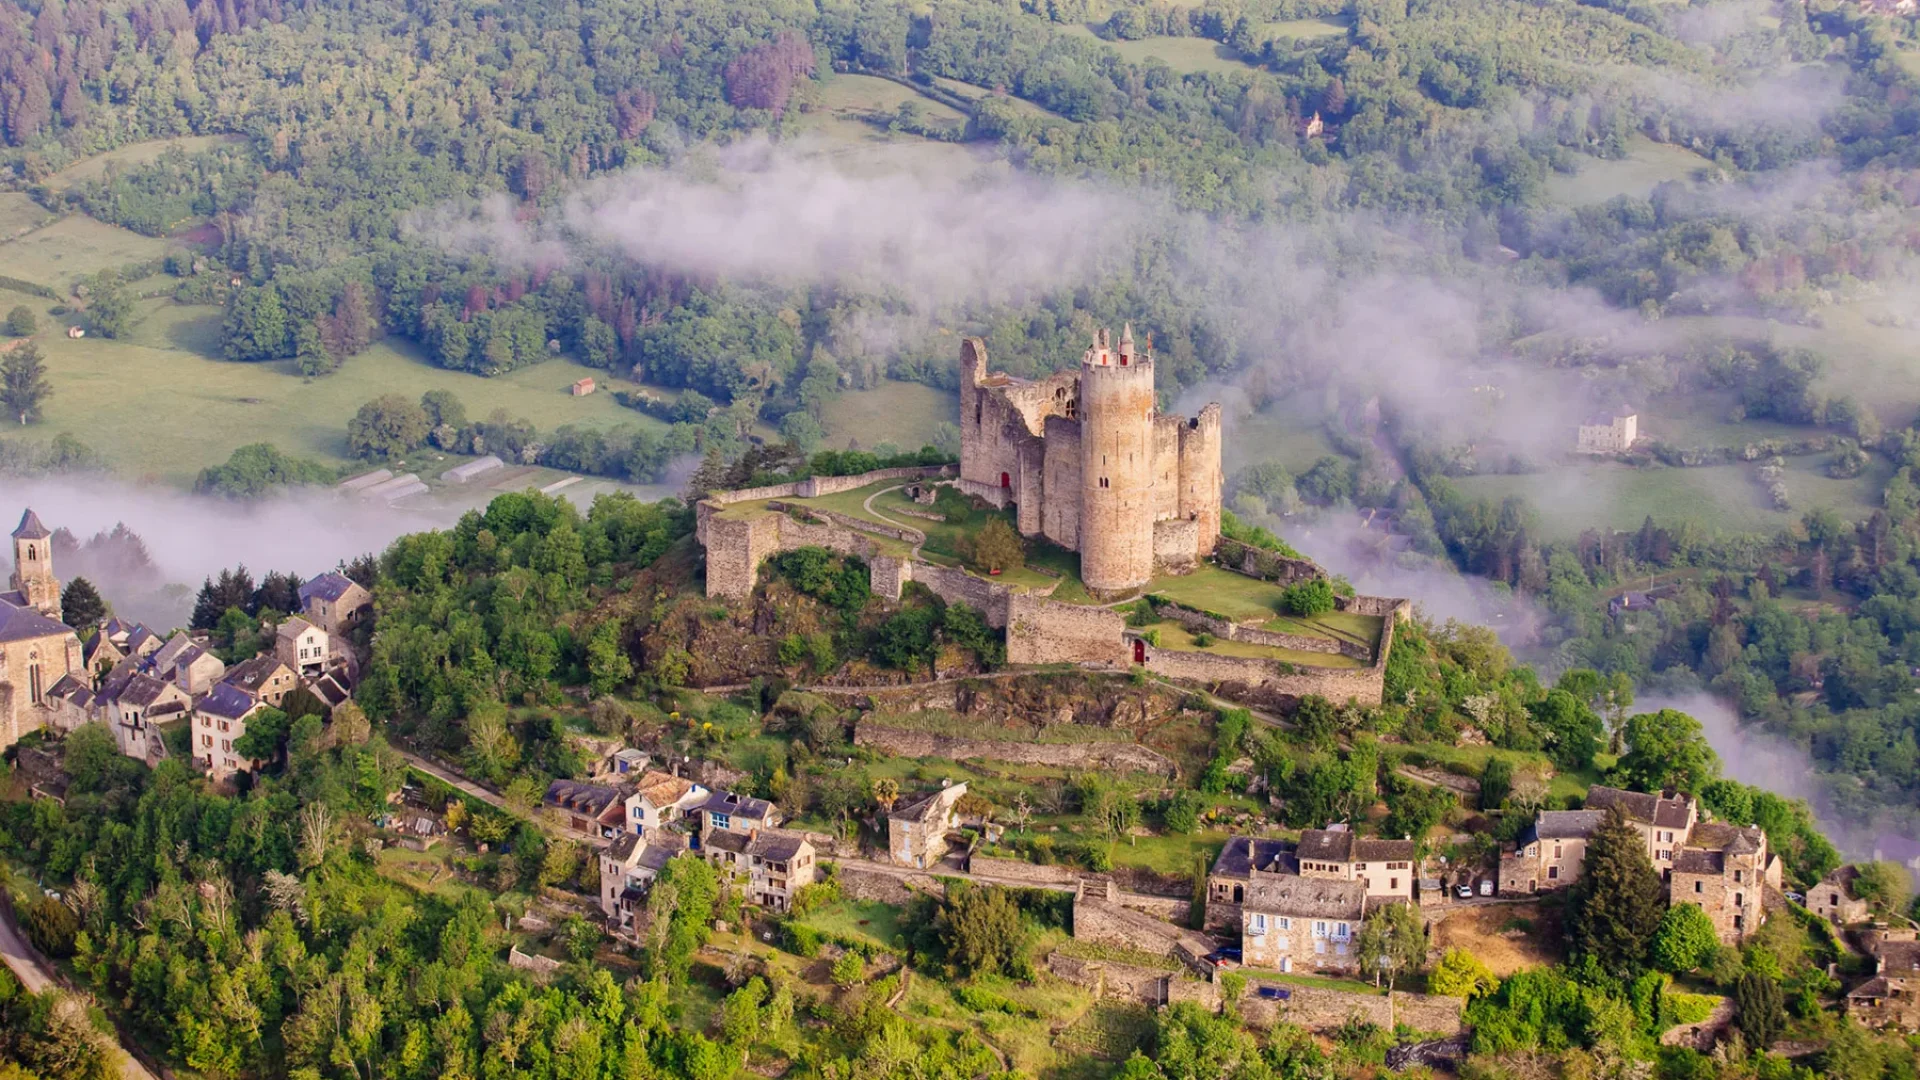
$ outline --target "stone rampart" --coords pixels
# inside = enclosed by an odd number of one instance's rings
[[[948,604],[962,603],[981,611],[990,627],[1001,628],[1008,626],[1010,598],[1014,591],[1008,587],[979,577],[957,568],[943,567],[924,562],[914,562],[908,566],[906,579],[921,583]]]
[[[1122,666],[1126,663],[1125,620],[1116,612],[1102,608],[1073,605],[1014,593],[1008,600],[1007,662],[1017,664],[1075,663]]]
[[[798,496],[810,498],[853,490],[879,481],[893,479],[920,479],[955,476],[959,473],[956,465],[914,466],[882,469],[849,476],[815,476],[799,482]]]
[[[1112,961],[1083,959],[1056,951],[1049,955],[1047,962],[1050,972],[1066,981],[1093,991],[1096,996],[1157,1007],[1179,1000],[1194,1000],[1196,995],[1203,997],[1210,992],[1217,993],[1211,984],[1171,974],[1165,971]],[[1182,989],[1177,999],[1172,988],[1179,984]]]
[[[901,876],[840,863],[837,868],[835,877],[843,897],[854,900],[875,901],[898,905],[906,904],[920,893],[938,895],[943,891],[936,880],[923,875]]]
[[[1411,602],[1403,598],[1387,598],[1356,595],[1351,597],[1336,597],[1336,606],[1339,610],[1385,618],[1396,621],[1407,618],[1411,612]]]
[[[1373,660],[1373,651],[1367,647],[1331,638],[1282,633],[1236,623],[1224,618],[1164,600],[1155,608],[1158,614],[1178,622],[1191,631],[1211,633],[1215,637],[1295,651],[1347,656],[1367,662]]]
[[[1214,548],[1216,560],[1223,566],[1253,577],[1277,582],[1284,585],[1327,576],[1324,570],[1310,560],[1285,556],[1221,535]]]
[[[1056,865],[1048,866],[1017,859],[1009,859],[975,854],[969,858],[968,873],[998,880],[1023,883],[1038,887],[1072,888],[1084,879],[1099,878],[1104,880],[1104,875],[1087,874],[1072,867]]]
[[[883,726],[866,717],[856,725],[855,744],[899,757],[936,758],[957,761],[984,759],[1035,765],[1081,768],[1099,768],[1175,777],[1179,770],[1173,761],[1136,743],[1112,741],[1069,743],[1048,743],[963,737]]]
[[[1151,672],[1169,678],[1199,682],[1221,687],[1239,686],[1257,699],[1295,699],[1315,694],[1338,704],[1352,700],[1363,705],[1380,705],[1384,673],[1383,665],[1362,669],[1336,669],[1287,665],[1267,658],[1227,656],[1203,652],[1157,649],[1147,645],[1145,667]]]

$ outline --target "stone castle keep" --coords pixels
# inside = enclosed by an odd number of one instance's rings
[[[1091,593],[1107,599],[1139,592],[1157,572],[1186,570],[1213,553],[1221,522],[1221,410],[1213,403],[1191,418],[1157,414],[1152,353],[1136,349],[1130,326],[1113,348],[1105,330],[1099,331],[1077,369],[1032,382],[989,370],[985,342],[973,337],[962,343],[960,489],[1000,507],[1015,506],[1018,530],[1027,537],[1040,536],[1081,555],[1081,579]]]

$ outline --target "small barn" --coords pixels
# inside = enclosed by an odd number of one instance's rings
[[[591,377],[584,377],[572,384],[571,391],[572,395],[577,397],[584,396],[594,393],[596,389],[595,380]]]

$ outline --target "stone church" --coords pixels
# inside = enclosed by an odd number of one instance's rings
[[[83,684],[87,681],[81,644],[73,630],[61,622],[61,586],[54,574],[51,533],[32,510],[27,508],[12,535],[14,565],[7,592],[0,592],[0,750],[12,746],[23,734],[46,726],[55,711],[52,692],[68,675]]]
[[[1222,475],[1221,408],[1209,403],[1196,417],[1158,413],[1151,348],[1138,350],[1128,326],[1115,348],[1102,328],[1076,369],[1035,381],[988,371],[986,347],[980,339],[967,339],[962,347],[960,489],[1000,507],[1014,506],[1020,533],[1044,538],[1081,555],[1081,580],[1094,595],[1112,599],[1139,591],[1156,573],[1188,571],[1213,552],[1220,531]]]

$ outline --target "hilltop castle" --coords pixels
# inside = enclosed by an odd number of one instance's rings
[[[1157,414],[1152,352],[1136,350],[1130,325],[1113,348],[1106,330],[1099,330],[1077,369],[1032,382],[989,370],[985,342],[971,337],[962,344],[960,489],[1000,507],[1015,506],[1018,530],[1080,552],[1082,582],[1096,597],[1113,598],[1138,592],[1158,572],[1186,571],[1213,552],[1221,528],[1221,406],[1210,403],[1194,418]]]

